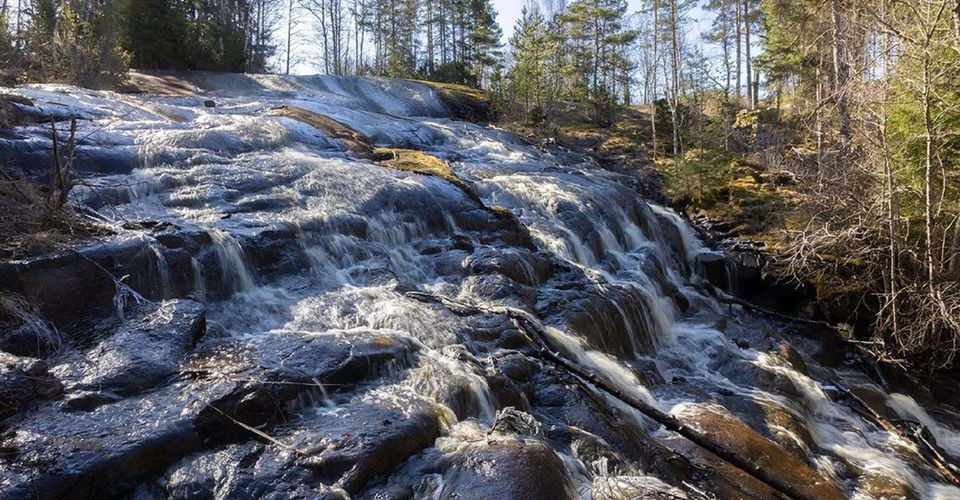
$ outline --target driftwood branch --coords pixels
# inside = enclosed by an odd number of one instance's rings
[[[450,298],[426,292],[407,292],[408,296],[420,301],[438,303],[452,310],[467,314],[483,313],[505,315],[523,332],[527,335],[541,359],[563,369],[585,384],[599,389],[611,395],[655,421],[722,459],[778,492],[792,499],[803,500],[814,500],[813,498],[720,443],[714,440],[702,432],[688,426],[678,419],[621,390],[590,371],[567,359],[557,351],[551,348],[547,335],[538,321],[531,315],[522,310],[505,307],[487,307],[469,304]]]
[[[923,457],[934,465],[944,479],[953,484],[960,486],[960,468],[936,443],[935,439],[927,428],[919,422],[908,420],[891,421],[877,412],[860,397],[839,383],[831,381],[845,396],[856,403],[855,411],[872,422],[879,427],[906,440],[914,443]]]

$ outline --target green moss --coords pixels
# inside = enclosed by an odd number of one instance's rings
[[[412,172],[439,177],[462,188],[467,188],[466,184],[457,176],[446,162],[435,156],[416,150],[392,148],[375,148],[374,153],[383,158],[379,164],[399,170]]]
[[[665,181],[664,193],[671,204],[685,208],[689,213],[700,213],[728,226],[739,235],[760,239],[774,246],[780,237],[777,233],[786,227],[799,195],[788,186],[778,184],[776,176],[767,175],[756,165],[737,155],[725,152],[690,150],[679,160],[666,159],[657,162],[658,169],[664,173]]]

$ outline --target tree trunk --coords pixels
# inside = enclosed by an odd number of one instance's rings
[[[752,80],[751,42],[750,31],[751,24],[750,13],[750,7],[749,0],[744,0],[743,9],[744,42],[746,71],[745,76],[747,91],[747,103],[749,108],[752,109],[755,107],[754,92]]]
[[[833,27],[833,35],[832,40],[833,50],[834,82],[834,93],[836,97],[837,111],[839,123],[839,131],[842,143],[841,149],[844,154],[849,149],[851,137],[849,108],[847,95],[849,91],[846,87],[848,82],[848,68],[845,51],[844,32],[845,27],[840,0],[831,0]]]
[[[671,52],[672,88],[671,105],[672,127],[673,151],[675,158],[679,156],[680,152],[678,113],[679,78],[679,32],[677,6],[677,0],[670,0],[671,17],[670,21],[671,37]]]
[[[653,57],[652,64],[653,74],[652,95],[650,116],[652,135],[652,155],[654,162],[657,158],[657,138],[656,115],[657,87],[656,83],[657,77],[657,70],[659,55],[659,8],[658,10],[659,0],[653,0]]]
[[[925,221],[925,240],[926,246],[925,259],[929,289],[932,295],[935,290],[936,267],[933,253],[934,237],[934,202],[933,187],[934,181],[933,154],[934,127],[932,118],[930,62],[931,57],[929,47],[924,47],[923,76],[923,87],[922,91],[925,132],[925,153],[924,157],[925,173],[924,181]]]
[[[288,0],[287,16],[286,57],[286,63],[285,74],[290,75],[291,57],[291,51],[292,29],[293,19],[292,15],[293,11],[293,0]]]
[[[740,57],[741,45],[743,37],[743,9],[740,8],[740,0],[734,0],[734,4],[736,7],[736,22],[737,44],[737,100],[738,102],[743,95],[743,83],[741,77],[740,72],[743,67],[743,63]],[[743,104],[741,101],[739,104]]]

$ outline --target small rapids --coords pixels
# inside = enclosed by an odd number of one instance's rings
[[[886,391],[804,325],[781,322],[725,303],[698,272],[702,256],[712,253],[677,213],[640,199],[626,176],[599,168],[589,157],[556,148],[538,148],[516,135],[452,118],[448,103],[426,85],[405,81],[352,77],[281,77],[197,74],[188,77],[207,92],[188,96],[126,95],[47,85],[3,90],[30,98],[44,114],[80,117],[78,167],[87,180],[72,196],[114,226],[117,240],[149,239],[154,280],[138,291],[157,300],[191,296],[205,305],[207,337],[234,341],[254,349],[292,338],[307,345],[330,337],[346,343],[350,360],[396,345],[403,355],[375,355],[361,382],[305,381],[319,390],[290,404],[289,422],[265,433],[310,455],[310,426],[334,426],[341,435],[372,435],[378,422],[404,422],[413,437],[435,426],[436,432],[389,467],[372,464],[368,476],[349,475],[327,461],[318,466],[340,494],[391,499],[400,489],[416,499],[511,496],[511,483],[531,484],[529,496],[544,498],[760,498],[769,492],[606,392],[583,386],[539,360],[516,325],[500,314],[468,314],[416,299],[407,292],[425,292],[484,307],[508,307],[530,314],[560,351],[622,391],[719,438],[777,475],[820,478],[851,498],[960,498],[960,488],[950,485],[913,442],[876,424],[843,393],[848,389],[892,417],[921,423],[945,453],[960,460],[960,415],[952,402]],[[379,147],[415,149],[445,160],[463,185],[358,158],[345,140],[303,121],[271,112],[288,105],[332,119]],[[231,447],[193,450],[149,484],[162,495],[177,497],[188,476],[207,474],[207,456],[221,467],[261,469],[231,454]],[[41,159],[49,130],[27,125],[0,145]],[[188,234],[202,245],[189,249],[182,272],[162,251],[171,234]],[[303,480],[293,475],[272,484],[277,488]],[[538,470],[541,477],[509,477]]]

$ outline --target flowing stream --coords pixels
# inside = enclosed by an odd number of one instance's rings
[[[722,302],[697,273],[701,255],[710,254],[681,216],[639,198],[626,176],[599,168],[589,157],[555,148],[542,150],[507,132],[453,119],[438,93],[414,82],[367,78],[192,75],[206,93],[186,96],[124,95],[45,85],[6,90],[29,98],[45,113],[80,116],[79,135],[89,182],[72,193],[116,229],[118,238],[154,238],[134,225],[146,220],[205,237],[211,258],[191,255],[185,273],[177,274],[158,250],[153,261],[159,299],[190,295],[207,305],[207,334],[254,344],[266,337],[374,334],[408,343],[419,355],[378,369],[375,381],[348,387],[321,384],[317,400],[299,402],[294,413],[361,421],[380,417],[354,410],[358,401],[412,409],[422,400],[435,407],[441,433],[432,445],[364,483],[353,496],[386,496],[391,484],[408,482],[418,498],[451,498],[462,476],[419,466],[439,456],[448,461],[503,446],[501,440],[540,440],[559,461],[563,479],[580,498],[668,498],[737,497],[743,493],[717,479],[681,480],[670,474],[671,465],[634,450],[658,446],[685,456],[697,467],[718,469],[717,461],[602,390],[590,392],[591,414],[570,401],[552,404],[544,374],[517,377],[503,367],[527,348],[515,326],[495,314],[470,316],[411,297],[406,291],[425,292],[484,307],[506,306],[532,314],[565,356],[592,370],[618,389],[734,444],[747,456],[761,457],[776,475],[796,460],[852,498],[960,498],[960,488],[950,485],[913,442],[878,426],[843,397],[838,387],[855,388],[892,416],[924,424],[943,453],[960,459],[960,418],[951,402],[887,392],[850,363],[823,354],[831,349],[802,325],[779,322]],[[319,128],[272,110],[288,105],[336,120],[380,147],[416,149],[445,160],[476,197],[445,179],[390,168],[353,155],[344,141]],[[512,427],[491,437],[507,405],[530,417],[528,435]],[[43,146],[48,130],[37,126],[20,128],[18,141]],[[774,447],[780,455],[767,453],[737,433],[748,432]],[[501,386],[503,378],[522,389],[510,400]]]

